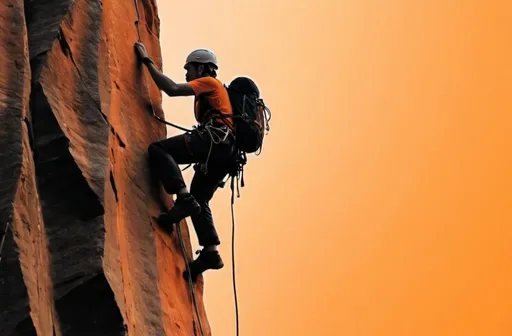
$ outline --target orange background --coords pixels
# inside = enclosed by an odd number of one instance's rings
[[[158,1],[164,72],[178,82],[184,81],[183,62],[189,52],[198,47],[212,48],[220,62],[219,78],[227,83],[238,75],[250,75],[260,86],[265,101],[272,111],[271,129],[260,157],[251,156],[246,171],[246,185],[236,203],[236,260],[241,336],[322,335],[372,336],[377,335],[512,335],[512,185],[511,48],[511,8],[494,2],[453,0],[435,1],[293,1],[289,0],[227,1]],[[214,335],[235,335],[235,326],[231,271],[231,246],[230,189],[220,190],[211,204],[223,244],[219,247],[227,267],[205,274],[205,304]],[[192,99],[163,97],[167,119],[185,126],[193,126]],[[197,241],[191,224],[193,247]],[[187,170],[185,176],[190,181],[192,170]],[[169,136],[179,132],[169,127]]]

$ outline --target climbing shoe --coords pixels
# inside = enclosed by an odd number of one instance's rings
[[[189,266],[192,278],[192,281],[196,281],[198,275],[209,269],[217,270],[223,268],[224,264],[222,259],[218,251],[214,250],[215,251],[208,251],[202,250],[204,251],[199,252],[199,257],[194,260],[193,262],[189,263]],[[188,277],[189,275],[186,269],[183,274],[184,278],[188,281]]]
[[[187,193],[188,194],[179,194],[177,197],[173,207],[167,212],[160,215],[158,219],[158,223],[165,229],[169,232],[172,232],[174,224],[179,223],[183,219],[189,216],[195,215],[200,213],[201,209],[200,205],[191,194]]]

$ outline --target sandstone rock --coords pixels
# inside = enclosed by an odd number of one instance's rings
[[[201,335],[188,285],[181,276],[185,266],[176,232],[169,236],[159,230],[151,220],[161,209],[157,189],[151,186],[146,151],[151,142],[165,137],[165,127],[151,116],[151,106],[161,117],[161,95],[145,70],[137,63],[133,45],[137,39],[136,21],[137,13],[134,1],[44,0],[8,0],[0,4],[0,17],[3,23],[0,46],[3,67],[0,76],[0,116],[4,125],[0,133],[0,177],[2,181],[0,199],[0,231],[3,241],[0,265],[0,335]],[[139,1],[141,38],[156,62],[160,65],[159,24],[155,0]],[[194,287],[204,335],[211,334],[202,300],[202,279]],[[187,227],[184,220],[180,225],[188,257],[192,257]],[[169,197],[163,206],[170,207],[172,201]]]

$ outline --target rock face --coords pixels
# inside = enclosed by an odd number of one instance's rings
[[[2,238],[0,268],[0,335],[141,335],[193,335],[210,334],[202,299],[202,278],[193,287],[200,319],[196,315],[189,286],[182,276],[185,267],[178,232],[168,235],[160,231],[152,219],[162,208],[172,206],[171,197],[160,205],[159,190],[151,185],[146,151],[150,143],[165,137],[165,126],[152,117],[152,109],[162,118],[160,91],[152,82],[146,70],[138,64],[133,46],[138,37],[135,23],[139,11],[140,36],[156,63],[160,65],[159,24],[155,0],[124,1],[58,0],[5,0],[0,5],[1,33],[0,114],[3,125],[0,129],[0,232]],[[189,235],[185,221],[180,226],[187,257],[192,258]]]

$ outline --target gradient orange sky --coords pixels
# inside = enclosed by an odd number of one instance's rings
[[[201,47],[211,48],[219,57],[221,81],[228,82],[238,75],[250,75],[259,85],[272,112],[271,129],[260,157],[251,156],[246,167],[246,185],[236,203],[236,260],[241,336],[326,335],[369,336],[512,335],[512,172],[511,30],[511,7],[494,2],[453,0],[435,1],[270,1],[177,1],[159,0],[163,71],[176,81],[184,81],[183,61],[191,50]],[[231,276],[231,248],[230,189],[220,190],[211,204],[223,244],[219,247],[227,267],[205,275],[205,303],[213,335],[235,335],[235,318]],[[163,97],[167,119],[185,126],[193,126],[192,99]],[[191,223],[193,248],[198,246]],[[189,182],[193,170],[187,170],[185,176]],[[179,131],[169,128],[169,137]]]

